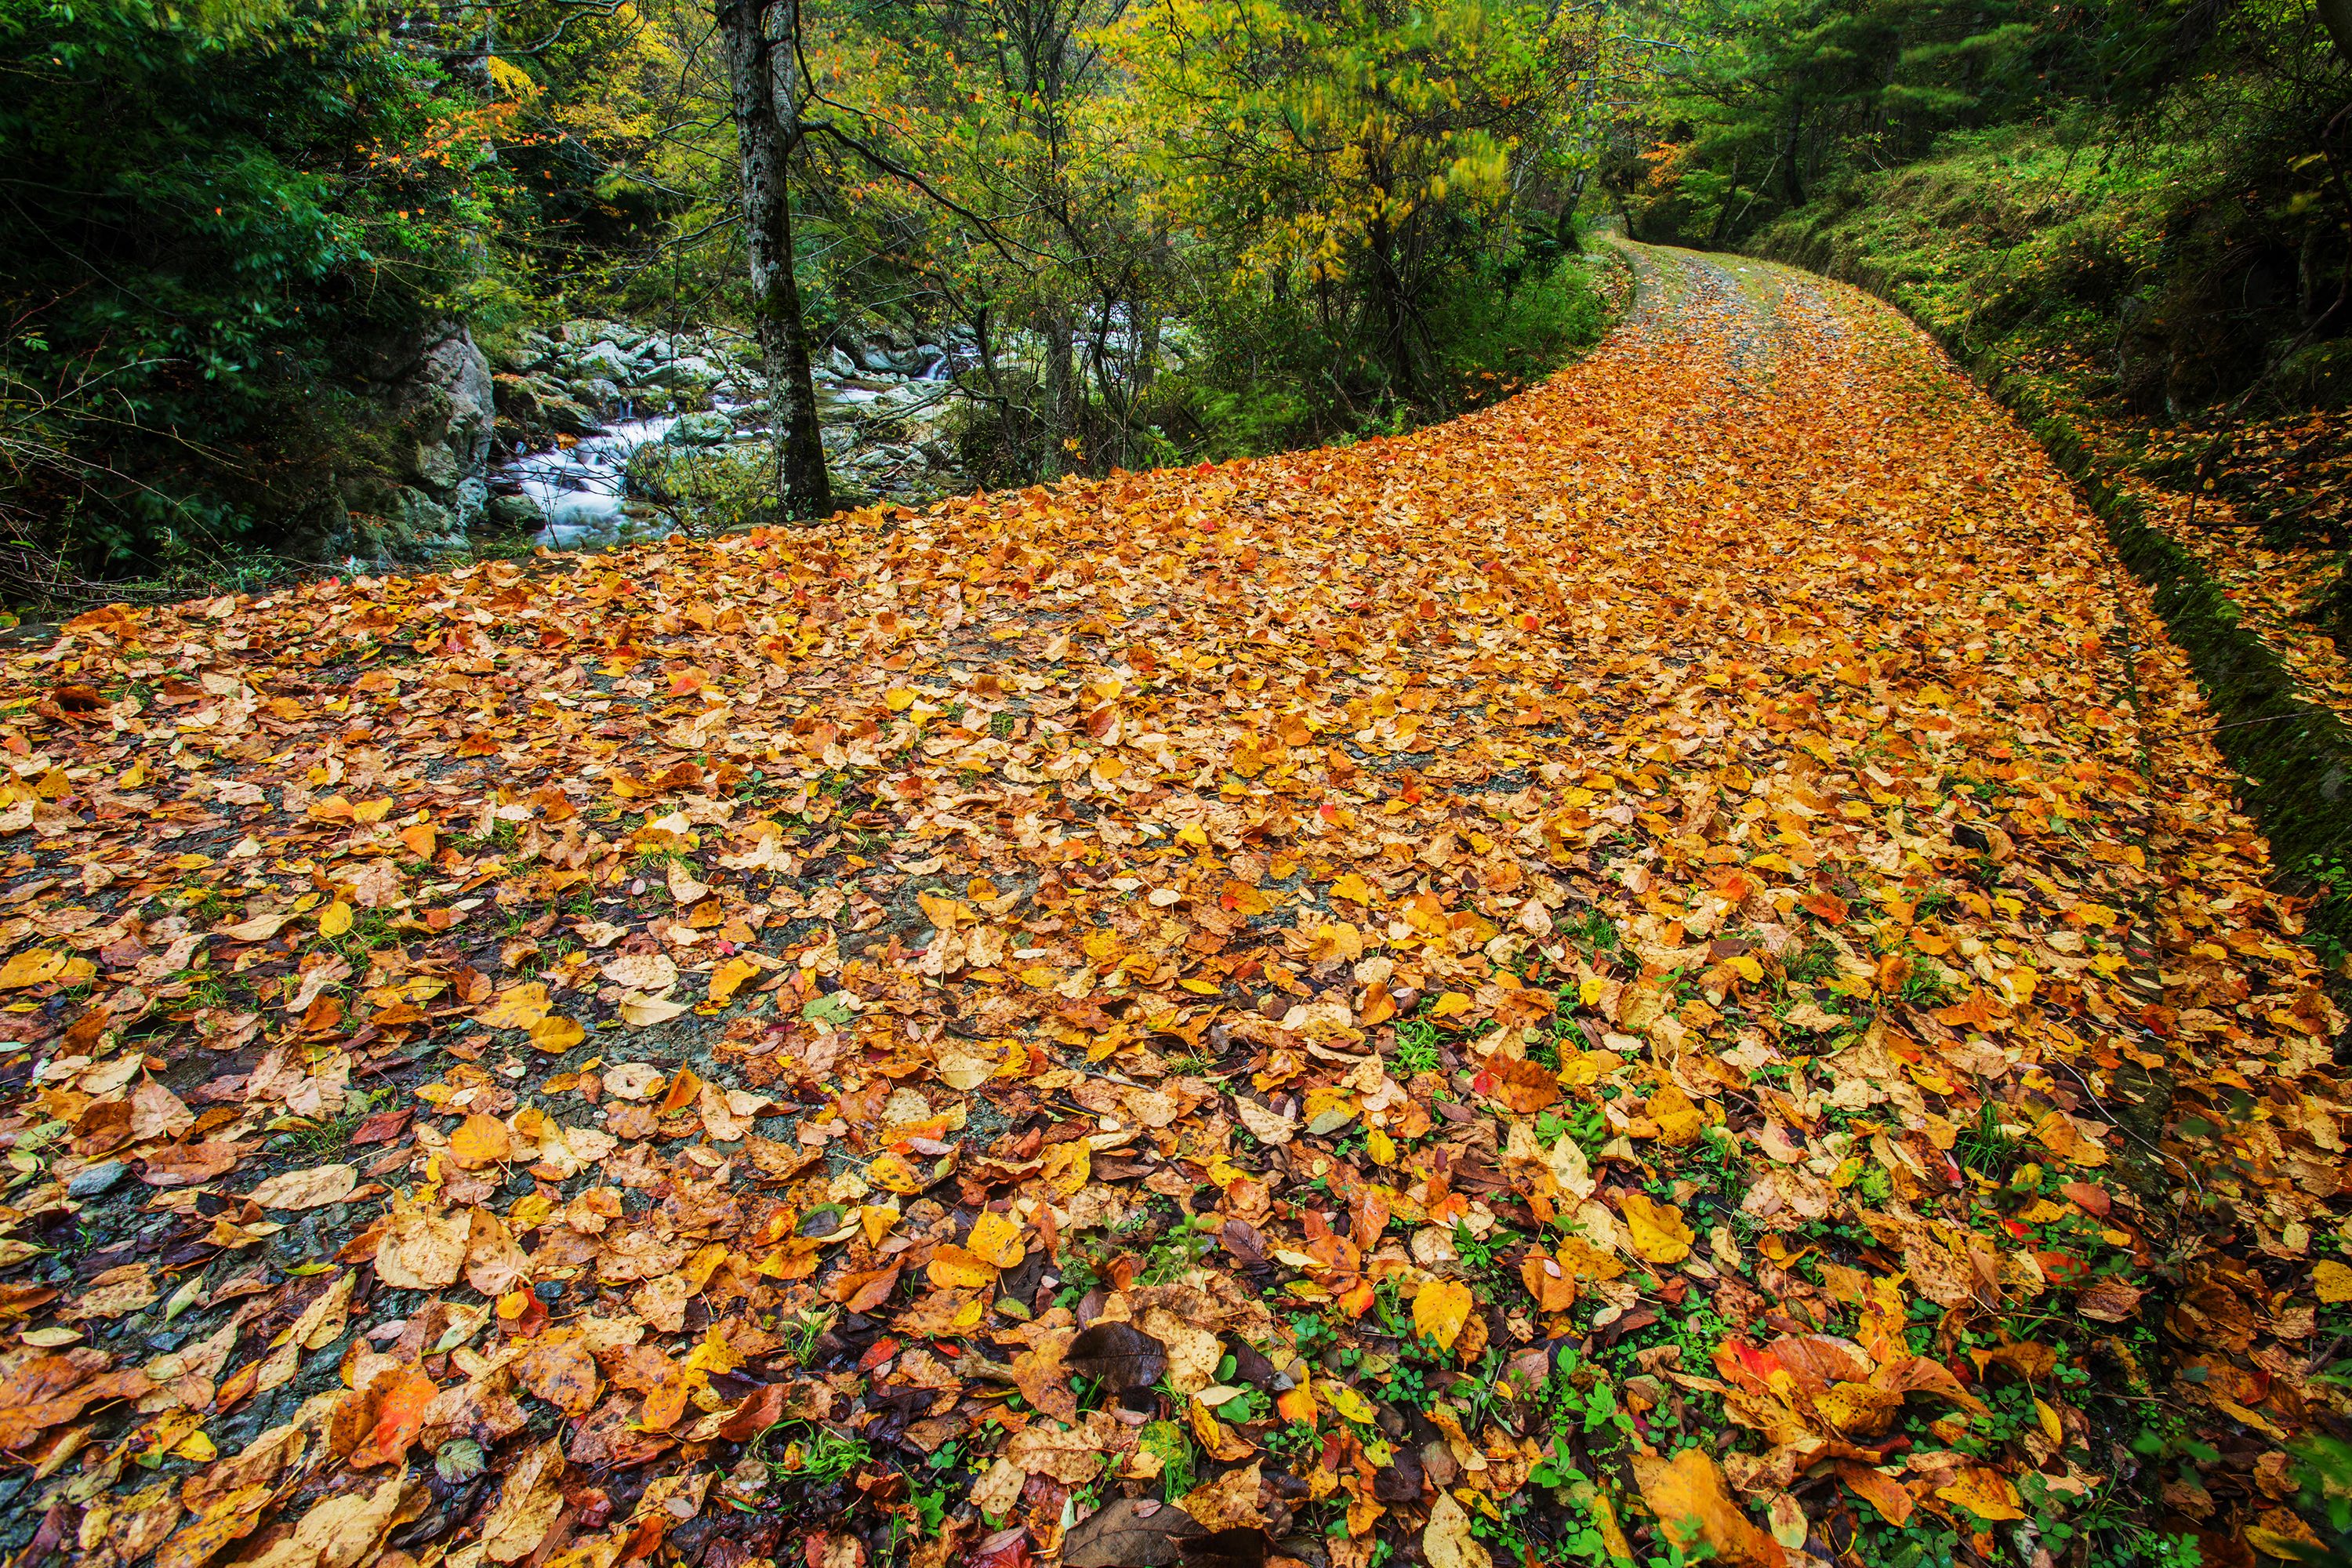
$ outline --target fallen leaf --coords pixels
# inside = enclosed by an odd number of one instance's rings
[[[1726,1488],[1721,1471],[1712,1456],[1699,1447],[1685,1447],[1669,1458],[1655,1455],[1634,1454],[1630,1461],[1637,1485],[1664,1532],[1687,1552],[1701,1547],[1734,1568],[1783,1568],[1786,1557],[1779,1542],[1753,1523],[1736,1505]]]
[[[1448,1350],[1453,1347],[1475,1303],[1468,1286],[1454,1279],[1435,1279],[1425,1283],[1412,1300],[1414,1331]]]
[[[1430,1568],[1492,1568],[1493,1559],[1486,1548],[1473,1536],[1469,1515],[1450,1493],[1441,1491],[1432,1506],[1422,1536],[1423,1555]]]
[[[301,1170],[286,1172],[260,1182],[247,1197],[266,1209],[307,1210],[346,1201],[359,1183],[356,1168],[346,1164],[330,1164]]]
[[[1696,1239],[1695,1234],[1684,1222],[1681,1211],[1671,1205],[1660,1204],[1640,1192],[1628,1192],[1620,1204],[1633,1250],[1645,1260],[1656,1264],[1673,1264],[1688,1258]]]
[[[1101,1322],[1077,1335],[1064,1352],[1064,1363],[1073,1372],[1098,1381],[1110,1390],[1119,1392],[1148,1389],[1167,1373],[1169,1362],[1164,1344],[1127,1322]]]

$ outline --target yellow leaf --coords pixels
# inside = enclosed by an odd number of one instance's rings
[[[16,954],[0,968],[0,989],[15,989],[33,986],[65,977],[72,963],[68,954],[52,950],[32,949]]]
[[[1090,1176],[1090,1147],[1084,1138],[1080,1138],[1052,1145],[1044,1150],[1042,1179],[1048,1189],[1062,1197],[1071,1196],[1084,1187]]]
[[[1011,1268],[1019,1265],[1026,1255],[1019,1225],[1003,1213],[984,1212],[974,1224],[964,1245],[977,1258],[997,1268]]]
[[[1430,1016],[1433,1018],[1447,1018],[1469,1014],[1473,1006],[1472,998],[1465,994],[1449,991],[1442,994],[1436,1000]]]
[[[738,957],[727,960],[711,974],[709,999],[714,1004],[725,1004],[743,984],[761,973],[761,966],[746,959]]]
[[[2333,1306],[2352,1300],[2352,1267],[2330,1258],[2317,1263],[2312,1270],[2313,1286],[2320,1302]]]
[[[892,712],[903,712],[912,706],[918,695],[911,688],[898,687],[887,690],[884,697],[885,706]]]
[[[320,914],[318,927],[320,936],[328,938],[341,936],[350,931],[354,921],[354,911],[350,903],[338,900],[326,907]]]
[[[1605,991],[1605,983],[1599,975],[1588,975],[1580,981],[1578,989],[1579,1005],[1589,1008],[1597,1005]]]
[[[572,1018],[551,1014],[530,1026],[530,1040],[533,1047],[551,1054],[560,1054],[581,1043],[585,1034],[583,1026]]]
[[[1936,1495],[1947,1501],[1956,1503],[1981,1520],[1990,1522],[2021,1520],[2027,1517],[2015,1487],[2002,1475],[1988,1467],[1973,1466],[1961,1469],[1951,1482],[1936,1489]]]
[[[950,1245],[938,1247],[927,1267],[927,1278],[933,1286],[947,1289],[984,1289],[995,1283],[999,1270],[967,1248]]]
[[[511,1153],[512,1142],[508,1127],[496,1118],[477,1112],[468,1115],[450,1137],[449,1149],[451,1155],[461,1167],[470,1169],[506,1161]]]
[[[1637,1486],[1667,1538],[1688,1552],[1696,1545],[1706,1549],[1705,1554],[1733,1568],[1783,1568],[1786,1554],[1778,1542],[1747,1518],[1731,1498],[1716,1460],[1705,1448],[1685,1447],[1670,1459],[1654,1454],[1633,1456],[1631,1465]]]
[[[1396,1144],[1389,1133],[1378,1129],[1371,1129],[1367,1135],[1367,1152],[1375,1163],[1384,1166],[1395,1164],[1397,1157]]]
[[[532,982],[512,987],[498,995],[488,1008],[477,1016],[477,1021],[486,1027],[530,1029],[549,1015],[551,1005],[546,986],[543,983]]]
[[[1646,1104],[1646,1113],[1656,1125],[1660,1141],[1672,1146],[1686,1146],[1697,1141],[1706,1123],[1705,1118],[1685,1094],[1672,1085],[1666,1085],[1652,1095]]]
[[[877,1156],[867,1167],[866,1177],[874,1184],[888,1191],[903,1194],[911,1194],[922,1190],[925,1184],[912,1166],[897,1153],[886,1152]]]
[[[1621,1207],[1634,1251],[1650,1263],[1673,1264],[1689,1256],[1696,1238],[1693,1231],[1684,1224],[1680,1209],[1658,1203],[1635,1191],[1623,1196]]]
[[[1331,886],[1330,896],[1333,900],[1347,900],[1369,907],[1371,898],[1370,889],[1360,876],[1350,872],[1342,876]]]
[[[1368,1400],[1355,1389],[1345,1384],[1327,1380],[1319,1382],[1317,1391],[1342,1416],[1350,1421],[1368,1426],[1374,1425],[1377,1415]]]
[[[1439,1279],[1426,1283],[1413,1300],[1413,1317],[1416,1332],[1451,1350],[1475,1304],[1470,1289],[1460,1281]]]

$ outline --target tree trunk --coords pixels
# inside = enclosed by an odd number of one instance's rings
[[[1791,106],[1785,163],[1783,171],[1785,194],[1791,207],[1801,207],[1805,203],[1805,194],[1800,168],[1801,140],[1802,125],[1802,104],[1792,102]]]
[[[1072,456],[1064,444],[1076,435],[1076,374],[1072,361],[1075,323],[1066,307],[1041,310],[1034,328],[1043,341],[1042,390],[1044,405],[1045,448],[1040,466],[1040,479],[1050,482],[1069,471]]]
[[[1369,246],[1374,261],[1372,282],[1384,340],[1384,352],[1398,390],[1408,402],[1414,400],[1419,386],[1412,353],[1409,310],[1396,261],[1394,234],[1384,215],[1373,217],[1368,228]]]
[[[2315,8],[2338,55],[2348,63],[2352,63],[2352,0],[2315,0]]]
[[[717,18],[725,39],[740,154],[743,207],[755,324],[770,392],[776,458],[775,482],[784,516],[802,519],[824,518],[833,505],[817,416],[807,332],[795,278],[787,162],[794,136],[793,0],[721,0]]]

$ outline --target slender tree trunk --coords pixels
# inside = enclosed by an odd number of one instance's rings
[[[794,103],[793,0],[720,0],[718,19],[726,45],[740,153],[743,206],[755,323],[768,380],[776,456],[776,486],[785,517],[820,519],[833,510],[830,487],[819,427],[807,332],[795,278],[787,160],[793,145]]]
[[[1373,284],[1385,342],[1386,354],[1401,394],[1411,401],[1419,391],[1412,351],[1409,315],[1397,265],[1395,236],[1384,215],[1374,217],[1369,226],[1368,237],[1374,261]]]
[[[1731,204],[1739,192],[1739,162],[1736,153],[1732,160],[1729,175],[1731,183],[1719,205],[1706,245],[1707,249],[1719,249],[1723,247],[1727,232],[1731,221]]]
[[[1800,153],[1802,125],[1802,107],[1801,102],[1792,101],[1783,171],[1785,194],[1790,206],[1802,206],[1806,201],[1800,163]]]
[[[1045,432],[1045,449],[1040,467],[1041,479],[1051,481],[1069,471],[1069,454],[1064,444],[1075,435],[1075,373],[1072,342],[1076,327],[1067,307],[1057,306],[1039,312],[1034,328],[1045,343],[1042,372]]]
[[[2348,63],[2352,63],[2352,0],[2315,0],[2315,8],[2338,55]]]

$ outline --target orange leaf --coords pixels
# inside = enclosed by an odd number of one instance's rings
[[[422,1429],[427,1409],[441,1390],[427,1374],[412,1369],[400,1369],[381,1374],[387,1384],[378,1405],[376,1418],[366,1442],[350,1457],[352,1466],[362,1468],[402,1461]]]
[[[1533,1061],[1497,1055],[1491,1057],[1474,1080],[1474,1088],[1503,1103],[1517,1114],[1531,1115],[1560,1100],[1561,1092],[1556,1073]]]
[[[508,1127],[498,1119],[479,1112],[468,1115],[450,1137],[449,1150],[452,1156],[462,1168],[473,1169],[507,1161],[512,1153],[512,1140]]]
[[[703,1081],[689,1069],[682,1068],[670,1085],[656,1111],[658,1117],[667,1117],[677,1114],[695,1105],[698,1101]]]
[[[1877,1469],[1852,1461],[1839,1460],[1834,1467],[1839,1479],[1853,1495],[1866,1501],[1890,1524],[1899,1529],[1906,1524],[1916,1506],[1916,1500],[1899,1481]]]
[[[1709,1549],[1714,1558],[1735,1568],[1784,1568],[1785,1554],[1779,1542],[1743,1514],[1729,1495],[1716,1460],[1702,1447],[1685,1447],[1670,1459],[1655,1455],[1635,1455],[1631,1461],[1635,1480],[1664,1532],[1687,1553],[1696,1545]]]

